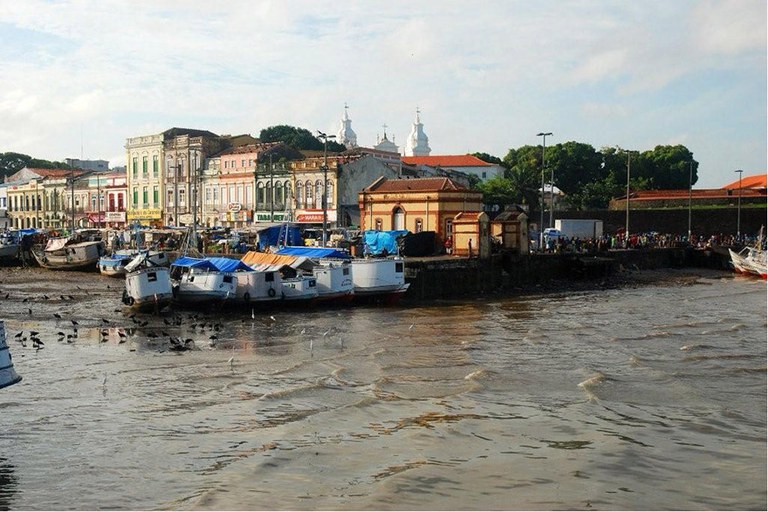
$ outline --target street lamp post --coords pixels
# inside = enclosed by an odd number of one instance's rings
[[[630,200],[630,174],[631,152],[627,150],[627,173],[626,196],[626,204],[625,227],[625,248],[629,248],[629,222]]]
[[[741,206],[742,184],[742,176],[743,170],[739,169],[740,170],[733,171],[739,174],[739,189],[737,207],[737,242],[738,244],[741,235],[740,228],[740,212]]]
[[[274,187],[274,175],[273,156],[270,151],[269,158],[270,180],[269,196],[270,212],[270,222],[274,224],[274,198],[275,194]]]
[[[539,229],[540,233],[539,240],[539,249],[542,253],[544,250],[544,218],[545,200],[544,196],[545,180],[545,157],[546,137],[552,135],[552,132],[541,132],[536,135],[543,137],[542,150],[542,170],[541,174],[542,178],[541,183],[541,202],[540,225]],[[551,223],[551,216],[550,221]]]
[[[72,167],[70,175],[71,193],[71,233],[74,234],[75,228],[75,209],[74,188],[74,183],[75,179],[74,174],[74,169]]]
[[[692,217],[691,213],[692,211],[692,173],[693,159],[689,163],[689,187],[688,210],[688,243],[690,244],[692,233],[692,221],[691,223]]]
[[[336,135],[328,135],[322,132],[318,131],[318,137],[323,139],[324,145],[323,181],[322,205],[323,211],[322,243],[322,247],[326,247],[327,243],[327,174],[328,170],[327,153],[327,142],[329,138],[333,139]]]

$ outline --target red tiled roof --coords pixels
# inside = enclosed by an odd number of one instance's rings
[[[395,179],[386,179],[376,182],[365,190],[368,192],[428,192],[466,190],[468,189],[454,182],[450,178],[440,177],[438,178]]]
[[[723,189],[740,189],[738,188],[747,189],[747,188],[754,189],[766,189],[768,186],[768,175],[763,174],[761,175],[756,175],[744,177],[741,180],[741,185],[738,179],[734,182],[723,187]]]
[[[495,165],[484,161],[472,155],[454,155],[432,156],[422,156],[402,157],[402,161],[409,165],[424,165],[434,167],[490,167]]]
[[[683,189],[681,190],[648,190],[634,191],[631,193],[632,201],[655,200],[686,199],[690,196],[688,190]],[[739,194],[724,189],[704,189],[692,190],[690,195],[692,199],[706,199],[735,197]],[[765,195],[762,191],[757,189],[748,189],[744,188],[741,192],[742,197],[756,197]],[[624,199],[624,195],[619,199]]]
[[[71,176],[73,172],[72,170],[60,169],[51,169],[31,168],[27,167],[28,170],[43,177],[53,177],[51,178],[67,177]],[[74,175],[78,176],[84,172],[80,170],[74,170]]]

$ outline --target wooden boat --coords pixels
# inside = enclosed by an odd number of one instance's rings
[[[109,255],[104,255],[98,259],[97,266],[101,274],[110,277],[121,277],[127,274],[126,266],[138,256],[142,252],[130,249],[122,249],[115,251]],[[148,253],[147,264],[152,266],[167,267],[171,264],[166,252],[160,251],[142,251]]]
[[[282,278],[277,269],[255,269],[236,259],[216,257],[208,257],[207,260],[212,262],[219,271],[226,272],[234,272],[237,278],[237,286],[235,296],[229,300],[242,305],[263,306],[274,304],[282,299]]]
[[[350,260],[352,271],[352,277],[354,285],[354,302],[382,302],[395,305],[403,296],[411,283],[405,283],[404,269],[405,265],[403,257],[398,256],[381,258],[357,258]]]
[[[172,263],[170,275],[173,286],[173,301],[178,304],[189,306],[202,306],[212,304],[220,304],[227,300],[235,297],[237,289],[237,276],[231,272],[222,272],[209,260],[183,256]]]
[[[6,335],[4,321],[0,320],[0,389],[17,383],[23,379],[16,373],[13,366],[10,350],[6,342]]]
[[[326,303],[339,304],[349,303],[353,299],[354,291],[354,286],[351,267],[349,263],[349,254],[333,248],[295,247],[284,247],[277,251],[277,255],[297,258],[300,263],[290,265],[302,269],[305,274],[315,279],[318,293],[317,301]]]
[[[76,242],[69,238],[51,238],[44,249],[37,247],[32,248],[32,254],[39,265],[44,268],[55,270],[94,270],[100,257],[105,254],[105,249],[102,241],[96,241]]]
[[[21,248],[21,242],[18,233],[18,232],[8,231],[0,233],[0,261],[16,259]]]
[[[766,252],[763,246],[763,227],[761,227],[756,243],[752,246],[747,246],[738,252],[728,249],[734,269],[739,273],[759,277],[763,279],[768,279],[768,262],[766,256]]]
[[[159,311],[171,303],[173,296],[173,291],[170,276],[170,269],[166,266],[155,266],[149,251],[140,251],[132,261],[125,265],[126,274],[125,279],[125,288],[122,299],[123,303],[135,310],[146,311]]]
[[[137,269],[126,274],[126,283],[122,299],[123,303],[135,310],[144,311],[159,311],[171,304],[173,297],[173,291],[169,267],[154,267],[150,266]]]

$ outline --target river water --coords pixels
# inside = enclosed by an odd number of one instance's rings
[[[120,311],[121,282],[90,274],[6,272],[0,277],[0,311],[21,383],[0,391],[0,509],[216,509],[380,509],[766,509],[766,283],[718,273],[631,288],[435,303],[410,307],[228,313],[194,312],[130,318]],[[199,350],[172,352],[165,341],[170,335],[192,340]],[[34,329],[46,346],[36,351],[28,338]]]

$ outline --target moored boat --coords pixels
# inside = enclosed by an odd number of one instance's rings
[[[66,237],[49,239],[44,249],[37,247],[30,249],[34,257],[40,267],[55,270],[92,270],[96,268],[96,264],[101,256],[105,253],[103,241],[92,241],[78,242]]]
[[[159,311],[171,304],[173,297],[172,283],[170,277],[170,269],[166,267],[144,267],[127,273],[125,288],[122,299],[124,304],[135,310],[144,311]]]
[[[17,383],[23,379],[15,372],[9,347],[6,342],[5,326],[4,321],[0,320],[0,389]]]
[[[763,246],[763,227],[761,227],[757,240],[754,245],[745,247],[737,252],[729,249],[732,264],[736,272],[743,274],[759,277],[763,279],[768,279],[768,262],[766,256],[766,252]]]
[[[112,254],[100,257],[97,263],[100,274],[110,277],[120,277],[127,274],[126,266],[138,256],[142,252],[147,252],[147,264],[152,266],[165,267],[169,266],[170,262],[167,253],[160,251],[139,251],[128,249],[115,250]]]
[[[235,296],[230,298],[231,302],[244,305],[257,306],[271,305],[282,299],[282,278],[277,269],[255,269],[236,259],[217,257],[208,257],[207,260],[212,262],[222,272],[234,272],[237,278],[237,284]]]
[[[403,297],[410,284],[405,282],[405,276],[404,271],[405,263],[403,258],[399,256],[380,258],[357,258],[350,260],[352,271],[352,277],[354,285],[354,302],[381,302],[389,304],[395,304]]]
[[[173,262],[171,266],[171,279],[173,286],[173,299],[174,303],[185,306],[203,306],[211,304],[217,305],[235,297],[237,289],[237,276],[231,272],[222,272],[209,260],[189,257],[185,256]]]

